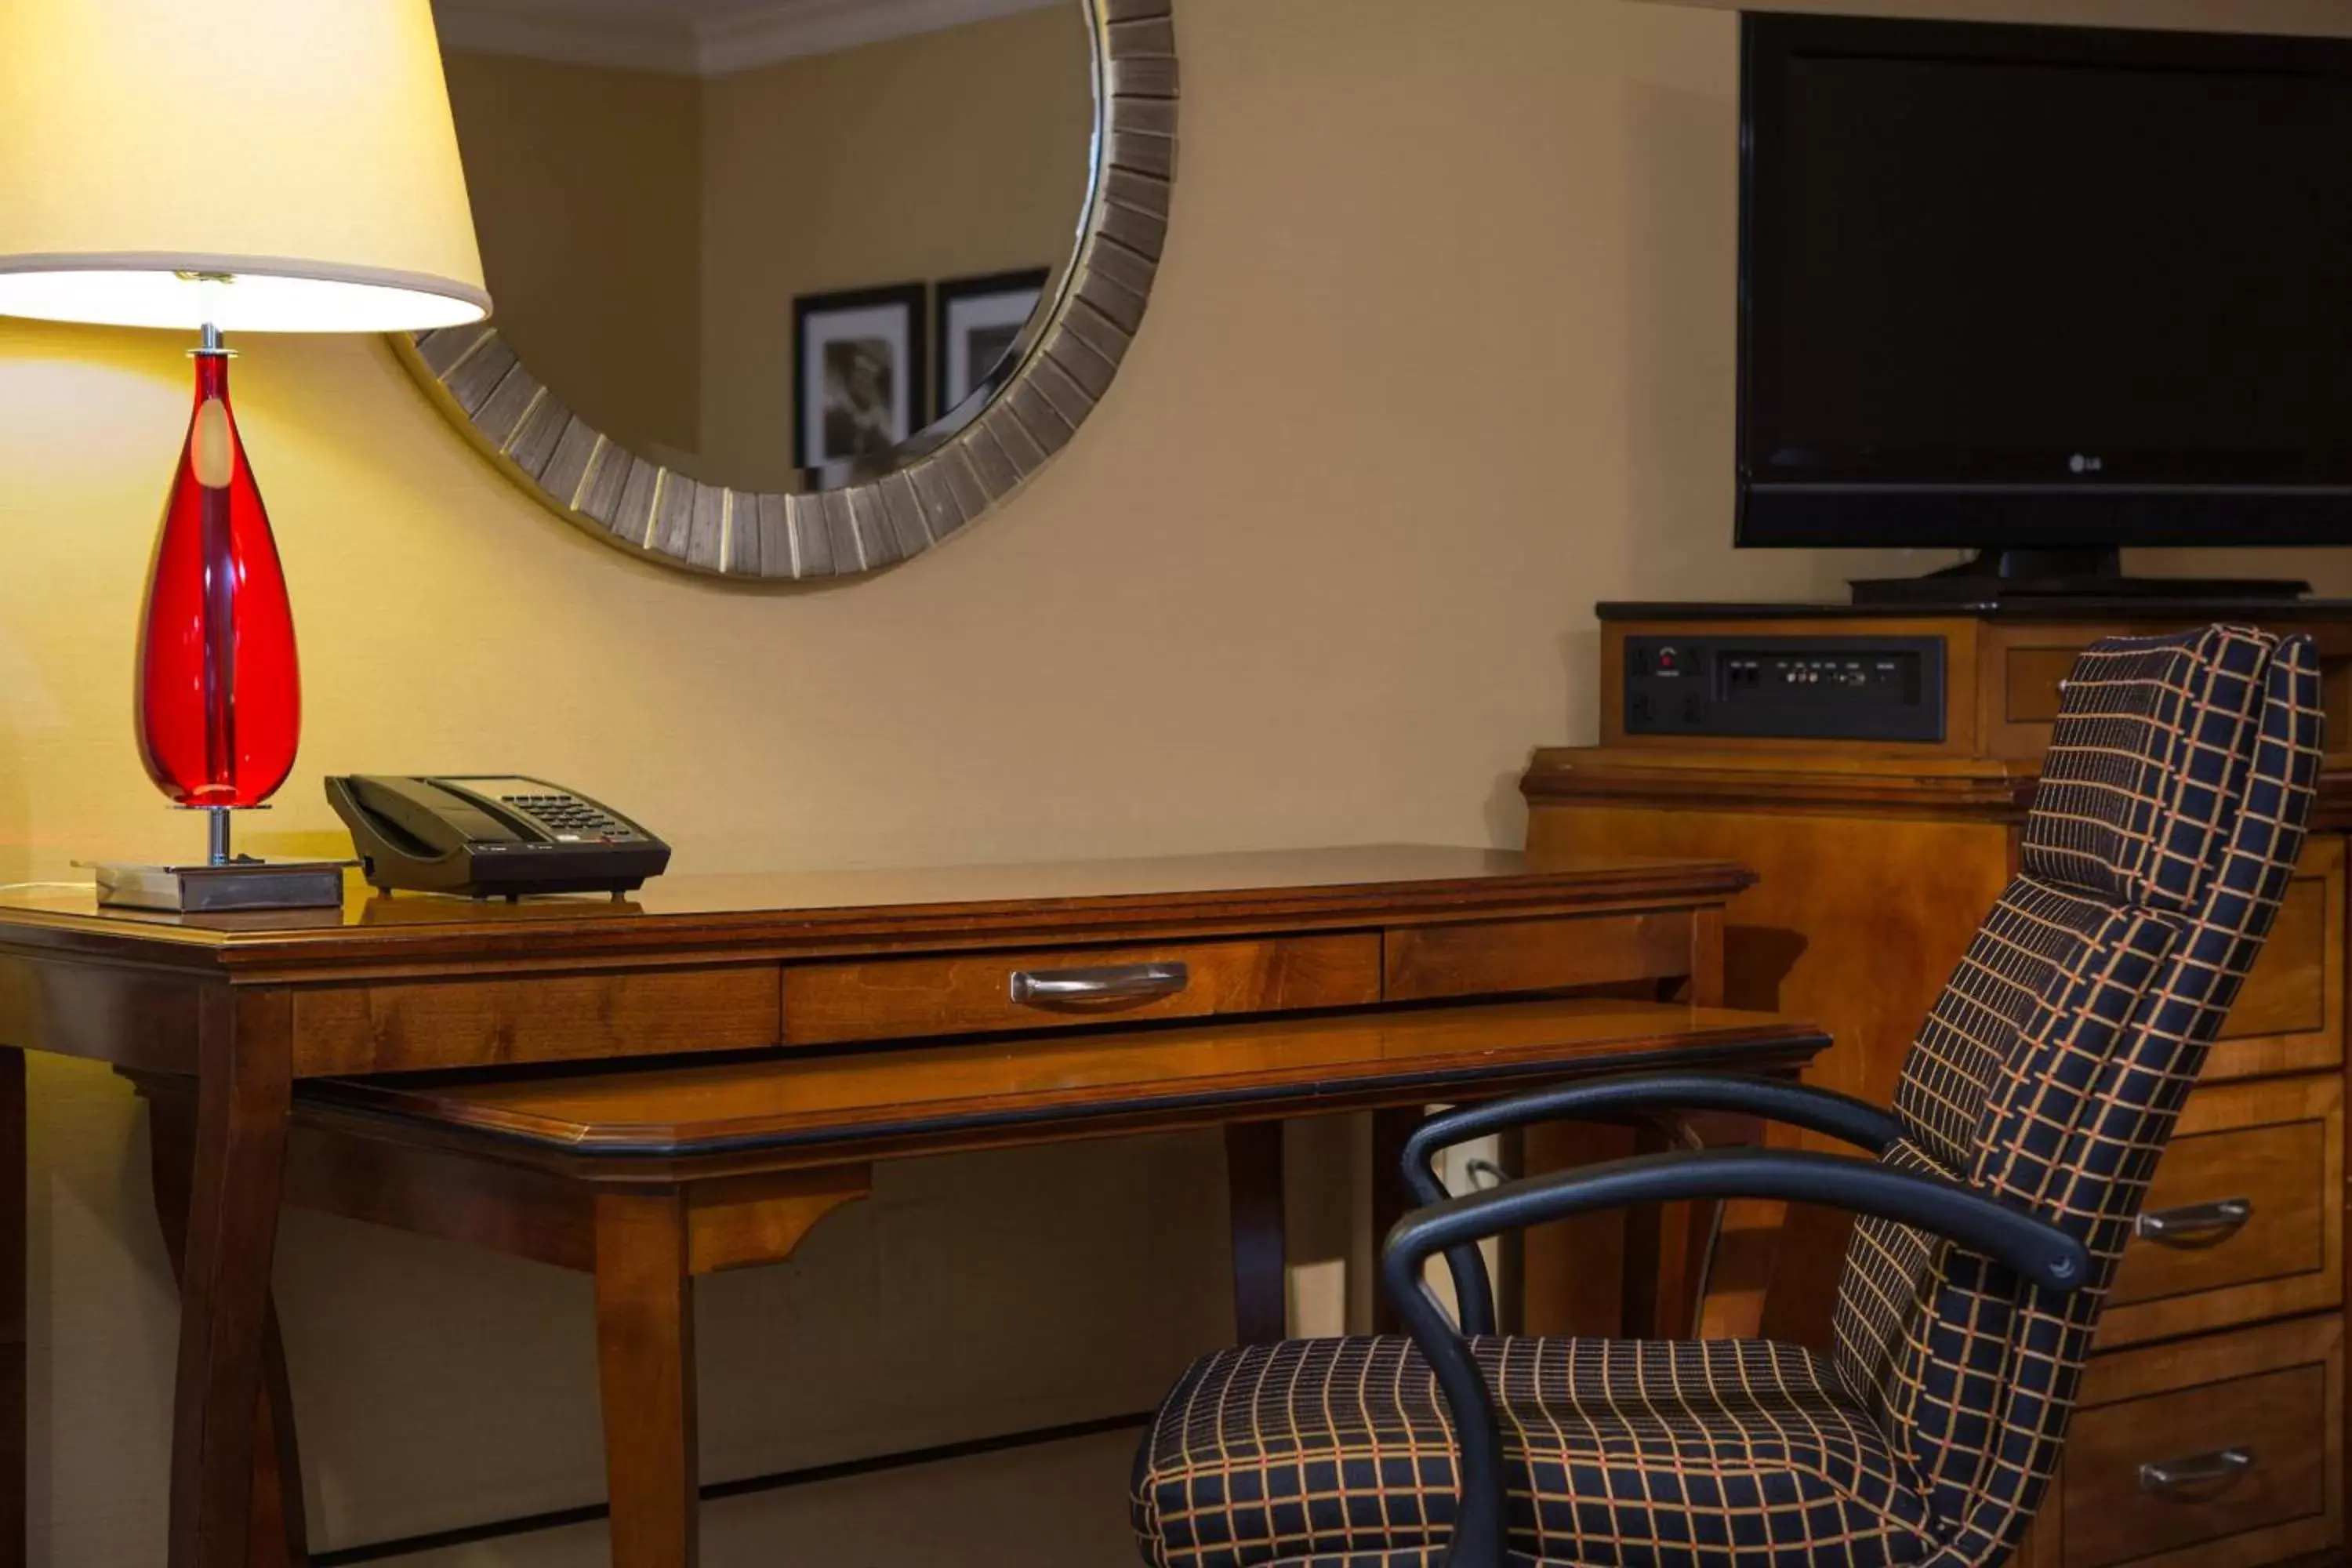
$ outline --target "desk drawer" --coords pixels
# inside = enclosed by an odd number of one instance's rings
[[[1391,1002],[1452,999],[1651,981],[1688,975],[1692,968],[1695,921],[1687,910],[1657,912],[1399,927],[1386,932],[1384,994]]]
[[[789,968],[784,974],[783,1037],[788,1045],[810,1045],[1371,1005],[1380,1001],[1380,936],[1370,931],[1167,945],[1075,948],[896,959]]]
[[[2336,1306],[2342,1300],[2342,1079],[2329,1077],[2210,1085],[2194,1091],[2152,1183],[2137,1235],[2126,1246],[2098,1342],[2103,1348]]]
[[[2340,1542],[2340,1320],[2331,1315],[2095,1360],[2084,1382],[2085,1406],[2073,1422],[2056,1489],[2060,1509],[2059,1568],[2108,1568],[2121,1563],[2267,1563]]]
[[[298,1076],[336,1076],[722,1051],[772,1047],[779,1038],[776,969],[771,963],[731,966],[513,978],[403,981],[297,991],[292,1002]]]

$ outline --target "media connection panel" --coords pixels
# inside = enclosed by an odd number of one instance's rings
[[[1941,637],[1749,636],[1733,637],[1644,636],[1627,638],[1623,727],[1628,734],[1934,742],[1945,739],[1946,658]]]

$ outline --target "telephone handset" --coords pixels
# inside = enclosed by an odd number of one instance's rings
[[[479,898],[598,890],[625,893],[666,869],[671,848],[646,829],[607,806],[543,781],[512,776],[447,777],[352,775],[326,779],[328,801],[350,827],[367,881],[387,893],[396,889],[448,892]]]

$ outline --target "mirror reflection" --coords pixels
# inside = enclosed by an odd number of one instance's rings
[[[901,446],[943,417],[977,411],[1068,266],[1088,192],[1095,107],[1087,10],[1075,0],[864,0],[852,7],[774,0],[436,0],[445,66],[497,327],[531,372],[585,420],[643,457],[713,484],[747,490],[797,491],[889,468]]]

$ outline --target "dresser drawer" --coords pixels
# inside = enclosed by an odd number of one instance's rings
[[[2342,1300],[2342,1079],[2333,1076],[2202,1086],[2192,1094],[2153,1180],[2137,1234],[2126,1248],[2098,1342],[2104,1348],[2337,1306]]]
[[[783,1038],[788,1045],[808,1045],[1360,1005],[1381,1001],[1381,938],[1368,931],[1166,945],[1126,945],[892,959],[788,968],[783,980]]]
[[[2177,1139],[2165,1154],[2138,1230],[2122,1262],[2112,1300],[2120,1305],[2315,1271],[2323,1266],[2327,1121],[2310,1121],[2284,1125],[2226,1131]]]
[[[2033,1563],[2055,1562],[2062,1568],[2106,1568],[2124,1563],[2256,1563],[2319,1550],[2341,1542],[2340,1320],[2330,1315],[2095,1359],[2084,1383],[2084,1407],[2074,1416],[2055,1489],[2057,1551],[2038,1545]]]
[[[2345,847],[2343,839],[2328,835],[2310,839],[2263,949],[2224,1023],[2203,1076],[2206,1082],[2338,1066],[2344,1060]]]

